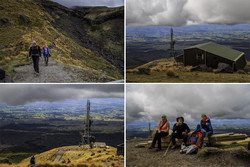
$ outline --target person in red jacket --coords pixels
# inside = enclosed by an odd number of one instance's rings
[[[151,146],[150,145],[149,149],[155,148],[154,147],[156,143],[157,140],[158,142],[158,149],[155,151],[160,151],[161,149],[161,138],[168,135],[169,134],[169,130],[170,124],[168,120],[167,119],[166,115],[162,115],[162,120],[160,121],[156,132]]]

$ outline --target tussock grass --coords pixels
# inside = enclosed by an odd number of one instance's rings
[[[250,70],[250,62],[247,62],[247,64],[244,70],[239,70],[238,72],[230,73],[224,73],[220,72],[216,69],[212,71],[214,72],[209,72],[195,71],[191,72],[192,66],[188,66],[184,67],[183,64],[179,63],[178,64],[171,58],[169,59],[161,59],[150,62],[140,66],[133,69],[129,69],[126,76],[127,78],[127,82],[158,82],[181,83],[185,82],[192,83],[212,83],[216,82],[227,83],[234,82],[232,83],[246,82],[250,82],[250,74],[249,76]],[[151,64],[157,64],[156,66],[150,67],[151,71],[150,75],[141,75],[137,74],[138,69],[141,68],[148,68],[153,65]],[[179,77],[174,77],[174,76],[178,76]]]
[[[0,28],[0,46],[3,46],[4,48],[0,50],[0,65],[2,69],[6,70],[7,74],[11,75],[13,78],[14,74],[13,68],[17,66],[31,63],[32,62],[25,58],[28,56],[28,52],[32,41],[35,39],[40,47],[44,46],[47,43],[50,47],[54,41],[56,45],[55,49],[51,49],[52,56],[51,58],[59,62],[80,67],[81,68],[94,71],[98,73],[102,73],[103,75],[107,75],[115,79],[123,78],[122,76],[117,68],[112,65],[107,61],[99,56],[95,53],[79,45],[70,38],[65,32],[61,32],[57,29],[52,26],[48,19],[52,22],[55,20],[49,14],[44,11],[42,7],[32,0],[22,0],[16,1],[10,0],[0,1],[0,6],[4,6],[4,10],[1,10],[1,17],[5,17],[9,19],[9,24],[3,25]],[[19,17],[22,13],[30,19],[30,23],[27,25],[22,24]],[[100,71],[105,71],[107,74],[104,74]]]

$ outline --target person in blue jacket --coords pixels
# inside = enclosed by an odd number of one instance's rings
[[[46,44],[43,49],[43,53],[44,57],[45,65],[48,66],[48,63],[50,55],[50,51],[48,45]]]
[[[32,155],[30,161],[31,166],[32,165],[35,164],[35,159],[34,155]]]
[[[213,130],[210,118],[209,117],[208,118],[206,114],[202,114],[201,117],[202,118],[200,122],[201,129],[202,131],[205,135],[203,142],[205,145],[208,144],[208,141],[211,136],[212,136],[213,132]]]

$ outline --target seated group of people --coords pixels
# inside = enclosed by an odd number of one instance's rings
[[[179,117],[175,120],[178,122],[174,124],[171,138],[172,144],[173,144],[171,148],[173,149],[176,148],[176,138],[179,139],[183,139],[182,145],[186,145],[187,143],[188,137],[188,133],[191,131],[186,123],[184,123],[184,119],[183,117]],[[169,135],[170,124],[168,120],[167,119],[166,115],[162,115],[162,120],[160,121],[156,132],[151,146],[150,145],[149,149],[155,148],[154,147],[157,141],[158,142],[158,146],[157,151],[161,150],[161,138],[165,136]],[[213,130],[210,118],[205,115],[207,114],[202,114],[200,124],[198,124],[196,130],[191,134],[194,134],[198,132],[202,134],[204,138],[203,143],[206,144],[208,143],[208,139],[210,138],[213,133]]]

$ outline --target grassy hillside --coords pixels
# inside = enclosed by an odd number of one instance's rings
[[[36,160],[36,164],[39,164],[45,166],[51,166],[51,167],[55,166],[59,167],[60,166],[68,166],[64,163],[62,163],[63,160],[67,161],[68,157],[71,161],[72,162],[68,165],[73,167],[78,166],[84,166],[88,167],[89,166],[93,167],[112,166],[123,166],[123,156],[118,156],[116,155],[117,149],[113,147],[105,148],[93,148],[95,149],[80,148],[77,146],[65,146],[67,147],[63,147],[57,148],[38,154],[35,155]],[[29,164],[30,157],[21,161],[20,163],[11,165],[3,164],[0,165],[4,167],[10,166],[13,167],[17,166],[19,167],[28,166]],[[60,162],[53,162],[55,158],[57,153],[60,150],[64,150],[65,152],[62,157],[61,156]]]
[[[0,68],[6,70],[9,75],[14,76],[14,67],[31,63],[31,61],[27,59],[28,52],[32,41],[36,40],[41,47],[46,43],[50,46],[52,46],[54,42],[55,46],[51,51],[52,59],[65,64],[74,65],[84,69],[90,70],[113,78],[118,79],[122,77],[120,71],[113,65],[102,57],[101,57],[96,53],[80,45],[71,38],[68,34],[52,25],[56,20],[48,13],[44,9],[41,5],[34,1],[30,0],[20,0],[16,1],[10,0],[0,1],[0,6],[4,8],[4,9],[0,11],[1,18],[7,18],[8,22],[0,21]],[[26,23],[21,20],[20,15],[25,15],[30,21]],[[56,17],[60,17],[58,14]]]
[[[184,67],[182,63],[176,63],[173,58],[168,58],[170,59],[161,59],[153,61],[150,62],[133,69],[127,70],[127,75],[126,73],[127,81],[128,82],[175,82],[179,83],[184,82],[200,82],[198,83],[207,82],[211,82],[209,83],[218,82],[249,82],[250,80],[250,72],[245,72],[245,71],[249,71],[250,67],[250,62],[247,62],[247,64],[244,71],[242,70],[232,73],[220,73],[215,70],[214,72],[209,72],[195,71],[191,72],[190,70],[193,66],[188,66]],[[138,74],[139,69],[146,69],[147,71],[146,73],[142,74]]]

